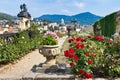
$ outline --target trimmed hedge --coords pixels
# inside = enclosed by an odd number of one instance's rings
[[[94,23],[96,24],[93,25],[94,29],[94,33],[96,34],[95,31],[97,24],[100,28],[101,26],[101,34],[107,37],[111,37],[116,31],[116,23],[117,25],[116,20],[116,16],[117,12],[115,12],[111,14],[106,16],[98,21]]]

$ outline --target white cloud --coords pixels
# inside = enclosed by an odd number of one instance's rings
[[[61,10],[61,12],[66,13],[70,13],[70,11],[66,9],[62,9],[64,10]]]
[[[83,8],[85,5],[85,3],[81,2],[75,2],[74,5],[79,8]]]

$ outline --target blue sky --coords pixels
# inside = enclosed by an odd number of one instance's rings
[[[27,6],[28,10],[32,17],[36,17],[40,16],[44,14],[57,14],[74,15],[80,13],[86,12],[90,12],[97,15],[104,16],[113,12],[120,10],[120,0],[1,0],[0,3],[0,12],[2,12],[10,14],[16,16],[20,10],[19,5],[25,3]]]

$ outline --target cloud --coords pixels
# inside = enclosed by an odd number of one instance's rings
[[[61,12],[66,13],[70,13],[70,11],[66,9],[62,9],[64,10],[61,10]]]
[[[81,2],[75,2],[74,5],[79,8],[83,8],[85,5],[85,3]]]

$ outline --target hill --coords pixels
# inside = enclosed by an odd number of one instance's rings
[[[76,19],[78,23],[82,25],[88,25],[92,24],[103,17],[99,16],[98,16],[89,12],[85,12],[83,13],[82,13],[70,16],[66,15],[57,15],[59,14],[52,15],[46,14],[48,15],[43,15],[37,18],[34,18],[34,20],[45,20],[43,19],[48,20],[54,22],[60,23],[62,18],[64,19],[65,23],[70,23],[70,21],[75,19],[75,21]]]
[[[4,13],[1,13],[0,11],[0,20],[11,20],[15,18],[15,17],[12,16],[8,14]]]

